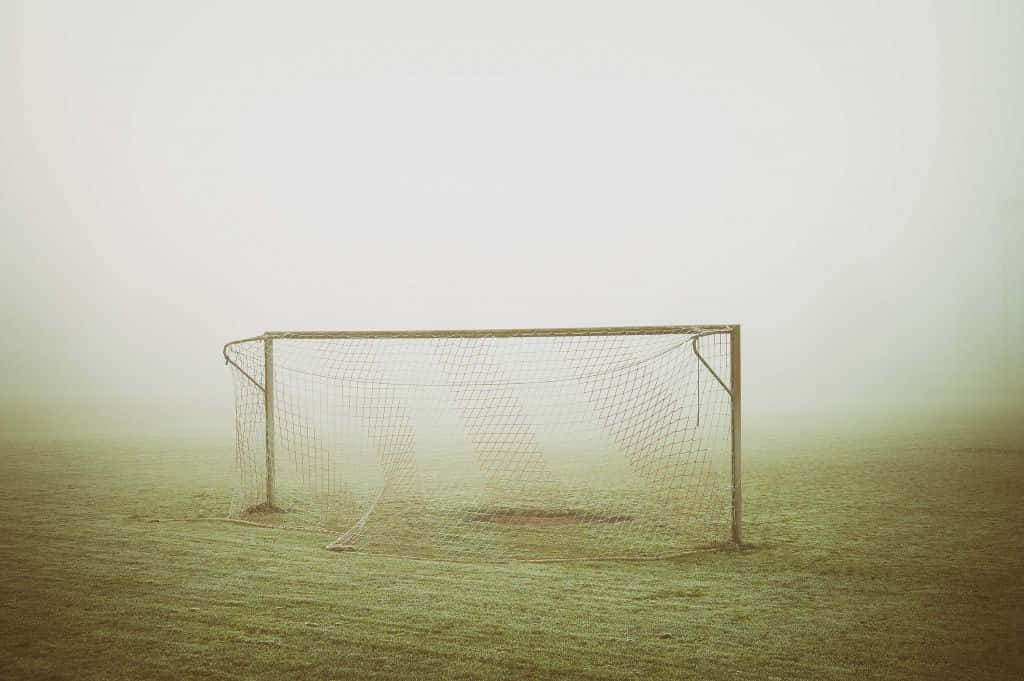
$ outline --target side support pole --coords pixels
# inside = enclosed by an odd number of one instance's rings
[[[273,510],[274,474],[275,469],[274,456],[274,382],[273,339],[264,336],[264,396],[265,418],[266,468],[266,505],[268,510]]]
[[[730,335],[730,375],[732,408],[731,433],[732,513],[732,541],[738,545],[741,541],[742,511],[741,460],[741,362],[740,325],[733,325]]]

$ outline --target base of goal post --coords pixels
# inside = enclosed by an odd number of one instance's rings
[[[256,514],[279,513],[285,513],[285,510],[272,504],[265,502],[244,509],[246,514]]]

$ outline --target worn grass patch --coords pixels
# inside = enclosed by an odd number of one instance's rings
[[[466,521],[493,523],[500,525],[538,527],[590,524],[611,524],[624,523],[633,520],[632,516],[620,515],[603,515],[581,511],[541,509],[510,509],[473,510],[466,513]]]
[[[1024,454],[1019,441],[990,446],[982,439],[923,436],[844,441],[799,436],[768,443],[749,436],[745,466],[746,548],[663,561],[476,565],[407,560],[323,551],[323,535],[214,523],[151,523],[151,519],[224,514],[231,488],[231,445],[150,441],[3,439],[0,466],[5,491],[0,531],[0,679],[281,679],[552,678],[575,679],[1021,679],[1024,620]]]

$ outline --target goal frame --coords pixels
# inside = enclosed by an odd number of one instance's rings
[[[690,334],[697,338],[709,335],[728,334],[730,338],[730,373],[728,386],[714,373],[694,346],[696,356],[719,382],[730,398],[731,416],[730,432],[731,450],[731,541],[739,546],[742,542],[742,488],[741,341],[740,324],[659,326],[523,328],[477,329],[403,330],[299,331],[266,331],[261,335],[228,342],[223,349],[224,362],[233,366],[264,393],[266,468],[266,503],[268,509],[274,509],[275,430],[274,379],[274,340],[383,339],[489,338]],[[227,354],[232,345],[262,340],[264,352],[264,385],[252,377]]]

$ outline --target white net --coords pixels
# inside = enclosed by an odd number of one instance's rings
[[[224,349],[235,383],[239,490],[232,509],[233,517],[273,525],[320,528],[337,532],[336,547],[379,554],[471,561],[663,556],[727,543],[731,525],[731,463],[730,327],[650,327],[629,329],[322,334],[278,333],[228,344]]]

